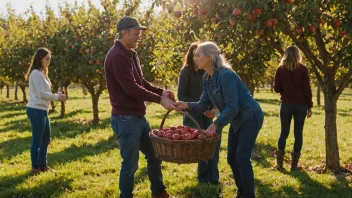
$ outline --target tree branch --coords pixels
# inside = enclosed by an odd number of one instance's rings
[[[340,83],[336,92],[336,97],[338,98],[341,94],[344,89],[345,88],[346,88],[351,80],[352,71],[352,67],[350,67],[349,70],[342,79],[342,82]]]

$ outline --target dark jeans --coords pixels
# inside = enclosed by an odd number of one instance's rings
[[[161,161],[156,158],[153,151],[152,144],[149,134],[151,130],[150,126],[145,117],[141,116],[122,116],[112,115],[111,123],[113,131],[117,135],[120,152],[123,160],[121,165],[119,185],[121,198],[129,198],[133,196],[132,192],[134,185],[134,175],[138,168],[139,152],[140,151],[144,154],[147,161],[147,171],[149,179],[151,183],[151,187],[150,188],[153,194],[161,193],[166,188],[163,183],[161,168]]]
[[[233,173],[238,192],[244,198],[255,198],[254,185],[254,175],[251,162],[250,160],[252,151],[258,134],[262,126],[264,116],[262,111],[258,111],[250,118],[244,121],[243,125],[239,129],[238,131],[234,131],[232,126],[230,126],[228,138],[228,152],[227,159]]]
[[[198,163],[197,174],[197,178],[199,182],[204,182],[215,183],[219,182],[219,172],[218,167],[219,157],[219,153],[221,142],[221,138],[222,130],[220,129],[216,131],[220,136],[216,146],[216,149],[213,156],[210,160],[204,162],[200,162]],[[190,114],[198,123],[202,129],[207,129],[212,123],[212,119],[207,118],[207,117],[202,114],[196,113],[190,113]],[[188,126],[194,128],[196,128],[195,124],[189,119],[185,116],[184,115],[183,125]]]
[[[43,110],[27,107],[26,109],[26,113],[31,123],[32,136],[31,155],[32,168],[37,168],[46,166],[47,162],[47,156],[48,146],[50,142],[51,129],[50,124],[50,120],[48,116],[48,112]]]
[[[280,136],[278,142],[278,149],[285,151],[286,141],[289,135],[290,130],[290,126],[292,118],[293,116],[294,122],[294,138],[295,138],[293,151],[299,153],[301,152],[301,150],[303,143],[303,130],[305,119],[307,114],[308,106],[307,104],[281,104],[280,111],[281,131]]]

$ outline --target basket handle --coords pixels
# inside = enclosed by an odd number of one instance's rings
[[[203,130],[195,119],[190,116],[187,112],[183,111],[177,111],[182,114],[183,114],[189,118],[196,126],[201,132],[202,133],[203,133],[202,130]],[[164,116],[163,118],[159,129],[161,130],[163,127],[166,119],[169,114],[172,110],[168,110]]]

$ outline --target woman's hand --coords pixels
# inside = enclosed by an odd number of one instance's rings
[[[63,102],[67,101],[66,100],[66,95],[60,92],[58,92],[58,96],[59,95],[58,101]]]
[[[178,101],[178,103],[177,101],[175,105],[179,111],[186,109],[190,108],[189,107],[187,103],[182,101]]]
[[[310,118],[312,115],[312,109],[310,107],[307,111],[307,118]]]
[[[206,132],[215,132],[217,127],[215,123],[212,123],[206,130]]]
[[[207,117],[211,119],[212,119],[216,116],[215,115],[216,108],[214,108],[209,111],[204,112],[203,114]]]

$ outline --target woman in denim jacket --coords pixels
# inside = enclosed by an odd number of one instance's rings
[[[215,43],[209,42],[204,42],[198,46],[196,53],[196,63],[199,69],[204,69],[206,73],[203,78],[203,92],[199,102],[177,102],[176,106],[179,110],[188,109],[189,112],[204,112],[212,105],[216,106],[219,110],[220,114],[214,122],[208,127],[207,131],[214,131],[227,125],[230,124],[228,139],[228,149],[227,160],[232,170],[238,191],[236,197],[250,198],[255,197],[254,188],[254,175],[250,159],[252,150],[254,146],[257,136],[263,122],[264,115],[258,103],[254,100],[249,91],[240,78],[232,69],[220,52],[219,48]]]

